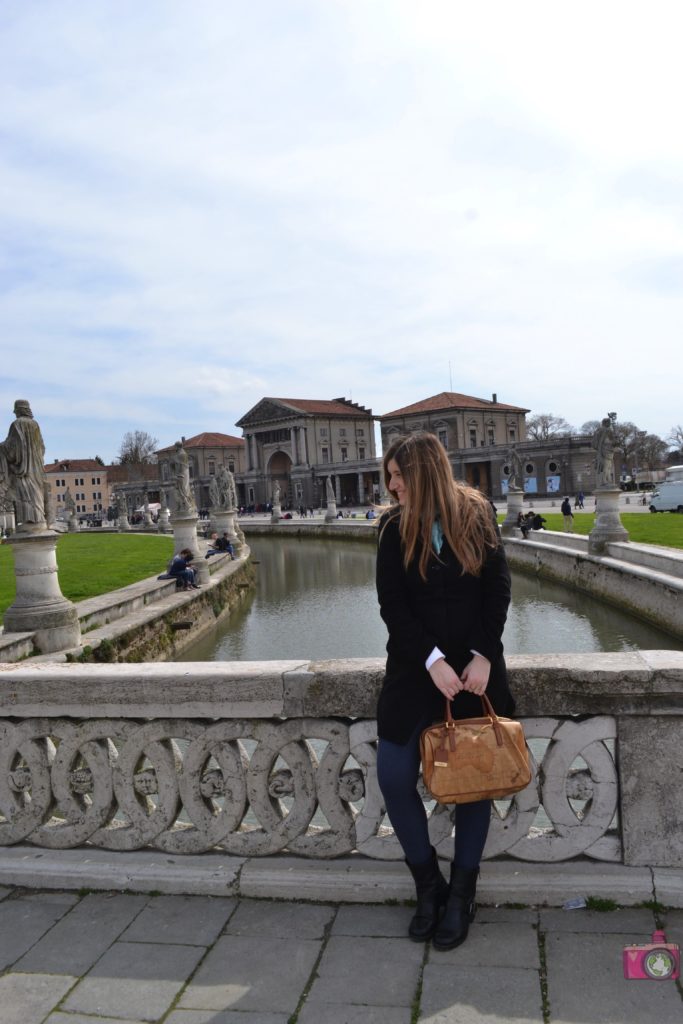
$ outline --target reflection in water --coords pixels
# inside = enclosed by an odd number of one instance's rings
[[[182,655],[182,660],[223,660],[322,659],[352,657],[379,657],[385,654],[386,629],[379,615],[374,585],[375,547],[366,541],[339,541],[304,539],[282,536],[253,537],[249,540],[254,560],[258,561],[256,590],[230,619]],[[504,637],[506,653],[546,653],[606,651],[629,651],[641,649],[683,649],[683,643],[580,592],[521,573],[513,573],[513,600]]]

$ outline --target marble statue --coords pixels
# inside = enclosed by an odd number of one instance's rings
[[[600,425],[593,434],[591,443],[596,452],[596,474],[597,486],[615,486],[614,456],[615,446],[615,437],[612,420],[609,416],[603,418]]]
[[[331,476],[326,477],[326,496],[328,502],[336,502],[336,496]]]
[[[509,467],[508,484],[508,489],[523,489],[524,471],[521,458],[514,448],[510,448],[507,452],[505,458]]]
[[[171,465],[174,476],[174,481],[176,497],[176,511],[192,514],[196,514],[196,507],[190,485],[189,457],[181,441],[177,441],[174,446],[175,451],[171,461]]]
[[[279,505],[281,492],[279,484],[277,480],[274,481],[272,500],[272,505]]]
[[[29,402],[25,400],[17,400],[14,405],[15,420],[10,426],[7,439],[0,444],[0,478],[9,482],[8,490],[14,502],[18,527],[46,526],[46,490],[47,482],[44,466],[45,447],[39,425],[33,417]]]
[[[75,502],[68,486],[65,491],[63,501],[64,507],[70,516],[75,514]]]

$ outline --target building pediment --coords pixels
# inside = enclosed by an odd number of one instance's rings
[[[301,418],[302,412],[272,398],[263,398],[235,424],[244,430],[274,423],[286,419]]]

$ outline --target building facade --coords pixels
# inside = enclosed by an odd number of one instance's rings
[[[49,485],[55,517],[59,519],[66,517],[64,500],[68,489],[74,502],[76,515],[82,517],[87,516],[99,518],[106,514],[109,501],[108,467],[102,465],[93,459],[73,459],[57,461],[44,467]]]
[[[317,507],[325,504],[327,476],[331,478],[337,503],[341,505],[362,505],[376,500],[379,494],[379,472],[375,446],[374,419],[371,410],[344,398],[327,400],[287,399],[266,397],[260,401],[235,424],[242,428],[246,444],[247,469],[238,482],[241,501],[245,506],[262,506],[271,501],[276,485],[280,491],[280,500],[284,507]]]
[[[209,487],[220,466],[224,466],[237,477],[244,473],[246,466],[245,441],[241,438],[217,432],[204,432],[188,439],[183,438],[183,445],[189,457],[190,477],[198,510],[208,510],[210,506]],[[167,501],[172,498],[173,476],[171,465],[175,449],[174,444],[157,452],[157,470],[158,488],[163,491]]]

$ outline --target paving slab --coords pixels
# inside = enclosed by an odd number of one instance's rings
[[[501,923],[530,924],[534,925],[538,923],[539,913],[538,908],[521,908],[506,906],[483,906],[479,905],[477,910],[476,919],[478,923],[496,922]]]
[[[232,935],[254,935],[288,939],[294,936],[301,939],[322,939],[329,924],[335,916],[335,908],[331,906],[251,900],[240,900],[239,906],[225,927],[225,933]]]
[[[297,1024],[390,1024],[407,1024],[411,1023],[411,1009],[407,1007],[391,1007],[389,1019],[387,1008],[383,1006],[379,1007],[356,1005],[315,1004],[304,1006],[297,1019]]]
[[[61,1009],[68,1012],[106,1016],[128,1020],[154,1021],[167,1011],[206,951],[202,947],[165,944],[145,944],[116,942],[69,995]]]
[[[389,937],[407,937],[409,922],[414,913],[414,907],[371,905],[348,905],[339,907],[331,929],[333,935]]]
[[[172,1012],[165,1020],[164,1024],[287,1024],[290,1019],[290,1015],[286,1013],[275,1013],[255,1011],[233,1011],[229,1010],[216,1013],[212,1010],[185,1010],[179,1009]],[[101,1020],[98,1024],[108,1024]],[[319,1019],[316,1024],[322,1024]]]
[[[293,1013],[319,956],[322,942],[289,936],[285,944],[282,939],[267,936],[235,935],[224,935],[219,938],[179,1000],[178,1009],[243,1010]]]
[[[526,1024],[543,1024],[542,997],[539,972],[521,968],[489,967],[485,964],[469,967],[430,963],[424,968],[420,1024],[509,1024],[513,1021],[522,1021]]]
[[[42,1024],[50,1010],[57,1005],[68,991],[77,982],[77,977],[36,974],[10,973],[0,977],[0,1021],[4,1024]]]
[[[473,967],[478,965],[540,969],[540,959],[537,930],[532,924],[502,923],[479,923],[476,918],[469,930],[468,937],[464,944],[448,951],[438,951],[432,947],[429,952],[429,963]]]
[[[424,944],[414,943],[405,939],[332,936],[326,946],[317,970],[317,976],[306,1001],[307,1006],[358,1004],[380,1007],[410,1007],[414,999],[425,952]]]
[[[31,894],[3,901],[2,912],[2,928],[0,932],[0,970],[4,969],[24,955],[59,920],[79,901],[75,894],[44,893],[39,895]]]
[[[57,1011],[48,1017],[44,1024],[146,1024],[146,1022],[140,1021],[135,1021],[122,1018],[96,1016],[77,1014],[67,1014]]]
[[[546,936],[546,956],[551,1024],[679,1024],[683,1018],[683,1003],[675,981],[626,980],[623,976],[622,953],[624,943],[642,941],[642,935],[628,936],[622,933],[585,934],[553,933]]]
[[[638,934],[649,936],[656,927],[655,917],[652,911],[644,908],[631,908],[605,912],[593,911],[584,908],[568,911],[553,909],[540,909],[539,914],[539,926],[541,931],[548,932],[599,933],[605,934],[609,933]]]
[[[84,975],[120,935],[145,905],[147,897],[123,894],[108,896],[100,894],[90,894],[83,898],[24,956],[15,965],[17,970],[57,974],[73,974],[79,976]]]
[[[662,921],[668,940],[679,944],[683,954],[683,910],[668,910],[662,917]]]
[[[587,860],[558,864],[502,860],[482,862],[477,898],[482,904],[524,903],[533,906],[562,906],[569,898],[594,896],[613,899],[622,906],[632,906],[654,898],[652,871],[645,867],[629,867],[619,864]]]
[[[143,942],[209,946],[214,942],[237,906],[235,898],[226,897],[182,896],[151,896],[142,911],[120,937],[127,942]]]

